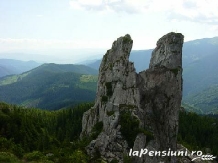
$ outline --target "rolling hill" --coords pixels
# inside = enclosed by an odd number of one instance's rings
[[[89,67],[81,65],[72,65],[44,64],[32,70],[19,75],[8,76],[0,79],[0,101],[2,101],[13,104],[18,104],[27,107],[35,107],[45,109],[54,110],[73,105],[83,102],[89,102],[94,100],[95,96],[97,76],[97,71]]]
[[[30,70],[42,64],[32,61],[22,61],[10,59],[0,59],[0,77],[3,77],[8,75],[19,74]]]

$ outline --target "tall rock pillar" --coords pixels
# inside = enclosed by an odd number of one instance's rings
[[[183,35],[178,33],[169,33],[157,41],[157,47],[153,50],[149,69],[136,74],[133,62],[129,62],[129,57],[133,42],[132,38],[128,34],[123,37],[118,38],[113,44],[111,49],[104,55],[99,71],[97,93],[94,107],[84,113],[82,123],[82,130],[81,137],[88,136],[94,138],[86,148],[88,154],[94,157],[96,153],[109,162],[115,160],[122,163],[124,157],[132,147],[133,150],[140,150],[145,148],[158,151],[169,150],[175,151],[177,147],[178,119],[182,96],[182,57]],[[154,163],[162,161],[172,163],[176,162],[175,157],[149,157],[145,155],[142,157],[133,157],[132,161],[136,163]]]
[[[179,111],[181,106],[182,92],[182,57],[183,35],[178,33],[169,33],[158,40],[157,47],[153,50],[150,62],[149,69],[144,71],[139,74],[142,79],[140,92],[141,100],[141,105],[139,110],[143,110],[143,117],[141,116],[140,118],[144,128],[152,132],[155,139],[149,143],[148,142],[148,147],[153,147],[149,149],[154,149],[160,151],[169,150],[176,151],[179,115]],[[175,162],[175,157],[169,157],[162,159],[166,162]]]

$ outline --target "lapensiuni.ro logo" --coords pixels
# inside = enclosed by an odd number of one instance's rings
[[[142,149],[139,151],[131,149],[130,148],[129,155],[129,156],[133,156],[142,157],[143,155],[147,155],[151,157],[158,156],[158,157],[173,156],[178,157],[176,156],[184,157],[191,156],[194,158],[190,161],[193,161],[197,159],[206,160],[214,160],[216,157],[212,155],[203,155],[203,152],[201,151],[194,151],[188,152],[188,150],[187,149],[182,151],[183,150],[179,151],[173,151],[169,148],[168,150],[162,151],[149,151],[149,150],[145,148],[146,149]]]

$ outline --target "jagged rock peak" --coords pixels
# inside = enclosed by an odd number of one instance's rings
[[[123,49],[124,51],[129,52],[130,52],[133,44],[133,40],[132,40],[130,35],[128,34],[126,34],[126,35],[119,38],[115,41],[113,42],[112,47],[113,50],[118,48],[119,47]],[[129,47],[127,50],[126,47]]]
[[[100,154],[102,159],[108,162],[114,160],[123,163],[123,156],[128,153],[130,148],[140,151],[143,148],[155,150],[165,150],[169,149],[176,150],[177,146],[178,118],[182,96],[182,56],[183,34],[169,33],[161,38],[157,43],[157,47],[153,51],[149,69],[138,74],[136,72],[133,63],[129,61],[129,56],[134,42],[128,34],[119,38],[112,43],[112,48],[107,51],[103,58],[99,71],[98,83],[95,104],[91,109],[84,113],[82,121],[82,130],[81,137],[86,136],[92,137],[92,140],[86,148],[88,154],[94,157],[96,153]],[[170,158],[150,157],[145,156],[141,157],[132,158],[133,163],[155,163],[160,161],[173,163],[177,162],[175,158]]]
[[[156,47],[152,53],[152,58],[151,56],[150,64],[149,68],[159,67],[164,66],[168,68],[177,68],[178,66],[182,67],[182,48],[184,37],[181,33],[176,33],[173,32],[169,33],[160,38],[157,42]]]
[[[101,63],[109,62],[113,62],[113,61],[121,58],[127,60],[129,60],[129,56],[132,48],[133,42],[133,40],[132,40],[130,35],[128,34],[127,34],[124,36],[119,38],[113,42],[111,49],[107,50],[107,51],[103,58],[103,62]]]

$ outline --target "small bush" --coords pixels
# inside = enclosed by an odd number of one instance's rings
[[[170,69],[170,71],[174,73],[175,76],[177,76],[179,69],[180,68],[173,68],[175,69]]]
[[[134,143],[135,140],[137,135],[139,132],[139,121],[136,117],[132,116],[130,111],[127,109],[123,109],[125,110],[121,111],[120,121],[121,129],[120,128],[121,133],[127,142],[129,146],[129,147],[133,147]]]
[[[116,159],[114,159],[109,163],[118,163],[120,162]]]
[[[124,155],[123,158],[123,163],[132,163],[132,158],[127,155]]]
[[[114,115],[114,111],[107,111],[107,115],[109,116]]]
[[[28,161],[37,161],[43,159],[44,159],[45,156],[40,152],[38,151],[33,151],[32,153],[28,153],[24,155],[24,158]]]
[[[92,139],[96,139],[98,135],[102,132],[103,128],[103,122],[101,121],[99,122],[98,122],[93,126],[92,131],[92,137],[91,135]]]
[[[0,152],[0,162],[3,163],[22,163],[16,156],[10,153],[6,152]]]
[[[87,155],[85,155],[81,150],[77,150],[73,152],[72,155],[71,154],[69,158],[71,159],[68,161],[72,161],[74,163],[87,163],[88,162],[88,158]]]

